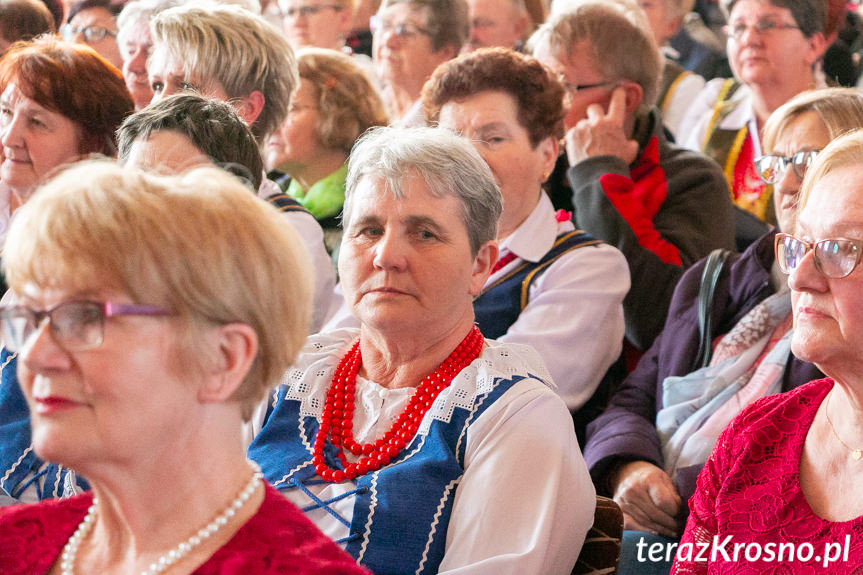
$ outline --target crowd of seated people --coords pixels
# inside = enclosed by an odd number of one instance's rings
[[[373,85],[352,58],[332,50],[304,47],[297,55],[299,82],[286,118],[279,128],[268,138],[264,152],[266,169],[285,193],[309,210],[324,230],[324,241],[328,252],[336,262],[341,236],[341,227],[338,219],[344,200],[347,171],[346,161],[357,138],[371,127],[386,125],[388,121],[383,102]]]
[[[857,388],[863,324],[857,293],[863,272],[863,89],[826,87],[846,45],[828,53],[848,12],[834,0],[726,0],[721,41],[696,28],[686,0],[558,0],[544,7],[515,0],[383,0],[375,6],[341,0],[79,0],[0,0],[0,574],[146,573],[570,575],[587,541],[599,495],[611,498],[623,516],[619,554],[612,546],[604,560],[620,575],[775,572],[852,574],[862,569],[863,390]],[[357,14],[369,14],[370,58],[357,52]],[[699,50],[731,66],[697,67]],[[683,33],[692,52],[675,52]]]

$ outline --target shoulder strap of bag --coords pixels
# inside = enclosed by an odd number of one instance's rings
[[[709,364],[712,353],[712,316],[711,312],[713,303],[715,289],[723,267],[731,251],[726,249],[718,248],[710,252],[703,272],[698,297],[699,350],[693,362],[692,372]]]

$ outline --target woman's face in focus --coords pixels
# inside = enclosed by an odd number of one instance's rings
[[[3,157],[0,166],[0,179],[12,188],[22,202],[51,171],[60,166],[78,160],[80,140],[78,124],[61,114],[47,109],[24,95],[14,83],[10,83],[0,97],[0,142],[3,148]]]
[[[790,10],[757,0],[739,0],[729,15],[728,30],[746,29],[738,39],[729,35],[727,46],[729,61],[736,77],[744,84],[754,84],[766,88],[776,84],[784,86],[790,82],[800,83],[803,79],[812,80],[812,67],[822,54],[823,37],[819,34],[807,39],[799,29]],[[773,24],[774,28],[758,32],[755,27]]]
[[[531,213],[539,201],[542,184],[553,168],[557,157],[557,142],[552,138],[543,139],[535,148],[531,144],[527,130],[518,120],[518,106],[514,97],[504,92],[496,91],[484,91],[463,99],[448,102],[441,108],[439,118],[440,125],[456,132],[469,139],[481,156],[490,167],[504,199],[504,211],[501,217],[498,238],[502,239],[514,231]]]
[[[292,166],[305,166],[314,163],[321,146],[318,129],[320,121],[320,114],[318,106],[319,96],[317,88],[309,81],[301,78],[298,89],[292,99],[288,114],[281,126],[269,139],[265,151],[266,170],[281,169],[289,173]]]
[[[830,134],[818,115],[811,111],[806,111],[790,121],[777,138],[772,154],[789,158],[797,153],[807,151],[819,151],[828,145],[831,139]],[[774,203],[779,229],[787,233],[794,233],[794,223],[797,211],[798,195],[802,180],[790,165],[781,181],[774,185]]]
[[[472,297],[479,293],[490,269],[490,251],[497,255],[490,242],[482,246],[476,258],[472,256],[467,229],[461,218],[461,203],[455,196],[435,197],[420,176],[409,172],[401,181],[404,198],[396,199],[383,181],[368,177],[361,178],[352,195],[350,217],[344,232],[339,257],[339,272],[346,302],[363,325],[394,337],[428,337],[432,339],[460,325],[466,314],[472,314]]]
[[[18,354],[18,378],[30,408],[33,448],[44,459],[74,466],[83,473],[92,464],[132,463],[143,455],[158,457],[158,450],[173,446],[195,426],[194,412],[196,385],[180,372],[181,363],[177,349],[179,335],[173,319],[164,317],[120,316],[105,319],[103,343],[97,347],[84,351],[68,351],[59,344],[48,325],[44,324]],[[98,290],[80,292],[41,288],[28,283],[16,302],[40,311],[69,300],[111,301],[117,303],[132,303],[131,299],[119,292]]]
[[[863,267],[858,265],[847,277],[836,279],[825,278],[815,267],[813,255],[810,251],[789,277],[794,318],[792,351],[799,358],[816,364],[828,376],[848,381],[847,376],[860,377],[860,359],[863,355],[863,306],[860,301],[863,290]],[[830,172],[815,183],[807,203],[799,212],[795,235],[808,242],[838,238],[863,240],[863,165],[847,165]]]

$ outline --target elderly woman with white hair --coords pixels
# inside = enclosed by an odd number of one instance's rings
[[[444,130],[379,128],[363,137],[353,151],[349,164],[339,267],[345,297],[361,327],[313,335],[257,423],[264,426],[251,445],[248,455],[260,463],[265,477],[363,565],[378,573],[518,573],[569,574],[593,519],[595,497],[565,403],[552,391],[553,382],[537,353],[531,347],[485,340],[474,323],[472,298],[479,293],[497,258],[497,222],[501,212],[501,196],[489,168],[468,141]]]

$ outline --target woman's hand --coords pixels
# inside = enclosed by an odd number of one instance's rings
[[[634,461],[622,465],[617,471],[611,482],[613,497],[624,513],[624,529],[636,530],[660,534],[671,537],[679,536],[681,528],[678,518],[682,505],[682,501],[668,475],[660,468],[646,461]]]

